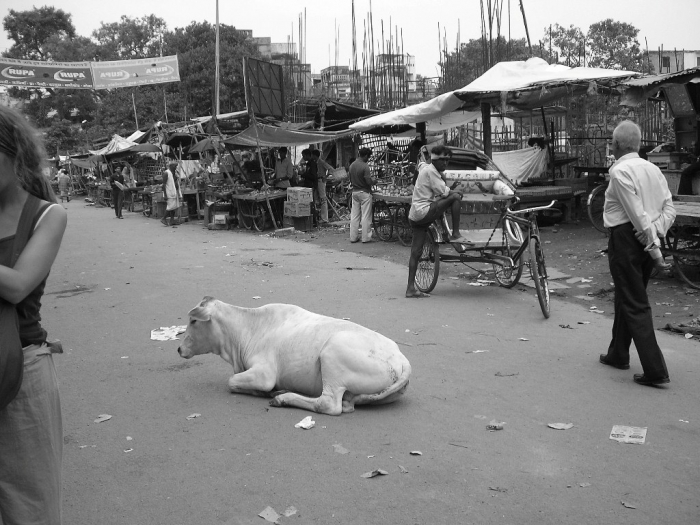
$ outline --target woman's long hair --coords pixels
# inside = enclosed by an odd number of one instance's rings
[[[43,168],[47,157],[41,138],[37,131],[30,125],[22,114],[8,107],[0,106],[0,151],[14,159],[14,166],[15,174],[22,188],[37,198],[50,202],[56,202],[56,196],[43,172]]]

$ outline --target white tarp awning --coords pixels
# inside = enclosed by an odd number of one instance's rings
[[[549,64],[541,58],[531,58],[526,61],[500,62],[467,86],[449,93],[445,93],[425,102],[365,119],[350,126],[350,128],[359,131],[366,131],[377,127],[395,125],[413,125],[420,122],[436,121],[460,109],[473,111],[478,110],[480,102],[488,102],[494,105],[503,105],[504,102],[519,109],[529,109],[545,105],[569,92],[576,90],[580,92],[596,88],[596,83],[621,80],[641,75],[635,72],[582,67],[572,68],[558,64]],[[456,113],[464,115],[466,111]]]

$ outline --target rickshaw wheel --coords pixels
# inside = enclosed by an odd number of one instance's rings
[[[423,246],[422,252],[419,261],[415,279],[416,288],[422,292],[429,293],[435,288],[438,278],[440,266],[440,262],[439,247],[434,237],[432,232],[428,230]]]
[[[700,247],[700,233],[697,228],[681,227],[677,227],[672,230],[673,241],[673,252],[674,268],[675,272],[681,280],[693,288],[700,289]]]
[[[529,243],[530,253],[530,266],[531,276],[535,286],[541,309],[545,318],[550,318],[550,295],[548,285],[548,281],[543,251],[538,237],[532,236]]]
[[[408,220],[408,214],[409,208],[406,206],[401,206],[396,211],[396,231],[399,242],[404,246],[412,246],[413,230]]]
[[[253,223],[251,215],[252,210],[250,208],[250,204],[243,201],[240,201],[238,205],[239,212],[238,213],[239,223],[244,226],[244,228],[249,230],[252,229]]]
[[[251,217],[252,225],[256,231],[261,232],[265,229],[266,217],[266,213],[264,207],[262,203],[256,203],[252,205],[253,216]]]
[[[511,288],[518,283],[522,275],[524,265],[522,256],[514,261],[514,266],[503,266],[496,264],[493,265],[496,280],[500,286],[507,288]],[[523,242],[523,238],[522,231],[519,225],[506,219],[504,222],[504,235],[507,235],[507,245],[504,238],[504,245],[502,249],[494,250],[494,253],[507,256],[512,258],[513,254],[517,252]]]
[[[372,219],[374,230],[379,238],[384,241],[388,241],[391,239],[393,231],[392,220],[392,214],[390,209],[386,202],[379,200],[373,203],[373,214]]]

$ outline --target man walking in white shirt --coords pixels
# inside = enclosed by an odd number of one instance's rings
[[[639,157],[638,152],[641,141],[641,132],[638,126],[630,121],[623,121],[613,131],[613,152],[617,161],[610,169],[610,183],[605,195],[604,222],[610,231],[608,254],[610,270],[615,286],[615,316],[611,340],[607,354],[600,354],[600,363],[620,369],[629,369],[629,345],[634,341],[644,373],[634,375],[634,381],[640,385],[655,386],[670,382],[664,358],[655,337],[652,315],[646,289],[654,263],[649,253],[659,237],[665,235],[675,219],[675,211],[666,179],[657,166]]]

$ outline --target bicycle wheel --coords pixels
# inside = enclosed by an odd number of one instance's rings
[[[550,318],[550,296],[544,256],[539,237],[535,236],[531,236],[529,241],[530,257],[530,270],[532,279],[534,283],[541,308],[545,318]]]
[[[587,201],[587,212],[592,225],[599,231],[603,233],[607,233],[607,230],[604,225],[603,219],[603,215],[605,199],[605,190],[607,189],[607,185],[602,185],[595,188],[589,195]]]
[[[416,288],[422,292],[429,293],[435,288],[439,274],[440,264],[439,246],[433,237],[433,233],[429,230],[427,233],[419,261],[415,279]]]
[[[384,241],[388,241],[391,239],[393,231],[392,218],[392,214],[388,204],[384,201],[378,200],[373,203],[373,214],[372,221],[375,232],[379,239]]]
[[[395,226],[398,239],[403,246],[411,246],[413,237],[413,229],[408,220],[408,216],[409,208],[405,206],[401,206],[396,211],[395,220],[396,224]]]
[[[506,256],[512,258],[523,243],[523,236],[522,231],[519,225],[507,219],[504,219],[503,233],[504,235],[504,246],[498,250],[494,250],[494,253]],[[499,285],[506,288],[511,288],[518,283],[522,275],[524,265],[522,255],[518,259],[513,261],[515,263],[511,266],[504,266],[493,263],[493,267],[495,274],[495,278]],[[507,243],[505,242],[507,236]]]
[[[673,229],[673,256],[675,272],[681,280],[693,288],[700,289],[700,233],[697,227],[677,227]]]
[[[263,203],[256,203],[251,206],[252,207],[253,215],[251,218],[253,228],[257,231],[261,232],[265,229],[266,221],[266,211]]]

